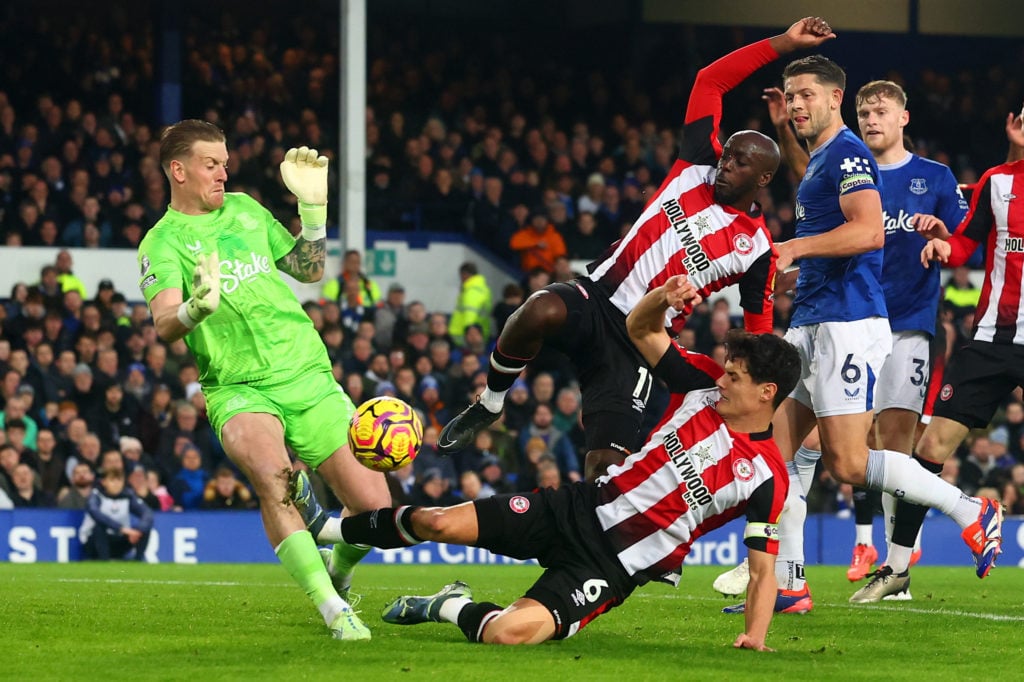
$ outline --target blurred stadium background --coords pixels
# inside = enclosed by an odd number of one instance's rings
[[[629,221],[673,158],[689,88],[697,69],[743,43],[777,33],[802,15],[826,16],[840,37],[822,50],[847,69],[850,85],[844,106],[846,122],[853,123],[852,92],[868,79],[889,78],[904,84],[909,95],[910,135],[917,153],[947,163],[964,185],[1007,156],[1003,121],[1024,99],[1024,12],[1011,0],[732,1],[660,0],[366,0],[284,3],[259,0],[149,2],[35,0],[6,2],[0,10],[0,222],[0,294],[34,282],[60,249],[68,247],[90,299],[105,278],[131,302],[139,299],[134,244],[166,207],[165,179],[153,163],[153,144],[162,126],[188,116],[215,121],[227,132],[232,159],[229,189],[253,192],[286,223],[294,226],[294,210],[277,176],[279,156],[292,143],[316,146],[332,157],[329,277],[336,277],[344,250],[361,251],[365,272],[383,291],[396,282],[433,312],[451,313],[459,290],[458,264],[476,261],[495,295],[525,277],[506,240],[532,214],[543,213],[568,234],[576,230],[574,210],[595,173],[619,195],[619,204],[600,214],[596,233],[608,244]],[[0,558],[17,561],[64,560],[74,551],[74,516],[45,517],[46,512],[1,512],[0,527],[8,543]],[[211,529],[208,560],[195,547],[202,523],[187,516],[163,521],[168,539],[154,554],[164,561],[265,560],[270,550],[234,547]],[[782,64],[769,65],[726,98],[723,133],[752,127],[773,134],[760,91],[779,82]],[[795,178],[783,171],[762,198],[771,229],[780,240],[792,235]],[[843,563],[850,550],[816,541],[819,561]],[[1010,424],[1009,454],[1021,458],[1020,424]],[[300,300],[322,301],[320,287],[295,285]],[[819,509],[832,516],[842,495],[832,489]],[[484,185],[490,177],[504,182],[492,207]],[[91,220],[83,206],[89,196],[100,202],[100,216]],[[263,542],[251,518],[242,523],[255,545]],[[22,211],[48,192],[34,221]],[[735,558],[707,549],[708,563],[728,563]],[[46,219],[53,221],[57,236],[51,241],[39,232]],[[814,537],[831,537],[831,516]]]

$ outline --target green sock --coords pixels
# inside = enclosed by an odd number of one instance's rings
[[[364,545],[351,544],[341,541],[334,544],[332,558],[334,577],[341,580],[342,584],[347,588],[351,582],[351,577],[357,563],[370,551],[371,547]]]
[[[337,600],[338,596],[332,584],[311,534],[306,530],[294,532],[283,540],[275,550],[280,561],[292,577],[304,590],[318,608],[333,599]]]

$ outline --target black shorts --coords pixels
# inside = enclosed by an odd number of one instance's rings
[[[555,623],[554,640],[572,636],[596,617],[622,603],[635,590],[636,584],[622,567],[599,527],[594,513],[598,488],[592,484],[577,483],[555,490],[547,489],[525,494],[500,495],[475,502],[479,528],[477,545],[496,553],[519,559],[536,558],[546,570],[524,596],[539,602],[551,612]]]
[[[609,448],[627,452],[636,452],[641,444],[640,426],[653,381],[650,368],[629,338],[624,316],[591,281],[581,279],[549,285],[545,289],[560,296],[567,308],[567,321],[557,336],[545,340],[547,344],[567,355],[576,367],[581,385],[584,431],[588,450]]]
[[[999,405],[1018,386],[1024,385],[1024,348],[1019,345],[972,341],[953,354],[944,372],[942,385],[933,409],[934,416],[950,419],[970,428],[978,428],[987,426]]]

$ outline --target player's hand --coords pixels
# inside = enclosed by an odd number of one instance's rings
[[[752,638],[745,633],[741,633],[736,639],[733,644],[734,648],[738,648],[751,649],[756,651],[769,652],[775,652],[774,649],[766,646],[763,641],[758,641]]]
[[[1010,144],[1019,147],[1024,147],[1024,108],[1017,114],[1012,113],[1008,114],[1006,124],[1006,134]]]
[[[777,242],[775,246],[778,256],[776,262],[776,269],[778,273],[783,273],[791,267],[796,260],[796,248],[795,239],[784,242]]]
[[[142,534],[140,530],[134,528],[128,527],[124,527],[121,532],[128,540],[132,544],[136,544],[142,539]]]
[[[947,263],[951,251],[951,247],[948,242],[940,239],[932,239],[926,244],[921,253],[921,262],[924,268],[930,268],[930,262],[934,260],[943,263]]]
[[[289,149],[280,165],[281,175],[286,186],[298,198],[298,211],[303,225],[320,226],[326,225],[326,217],[328,166],[328,157],[318,154],[317,150],[303,147]]]
[[[666,300],[669,306],[679,311],[683,311],[692,306],[696,306],[703,300],[693,283],[689,281],[686,275],[676,275],[668,279],[664,285],[664,289]]]
[[[219,306],[220,298],[220,271],[219,260],[217,251],[206,255],[199,255],[193,273],[193,294],[183,305],[188,320],[183,319],[179,310],[179,318],[185,325],[191,329],[215,312]]]
[[[819,17],[805,17],[792,25],[783,35],[782,48],[787,51],[792,51],[817,47],[827,41],[836,38],[836,34],[832,30],[827,21]]]
[[[776,87],[763,89],[762,99],[766,102],[770,118],[773,125],[777,128],[785,127],[789,122],[789,115],[786,106],[782,90]]]
[[[945,240],[950,237],[950,233],[942,220],[936,216],[925,214],[915,213],[908,222],[915,227],[916,232],[926,239],[938,239]]]
[[[777,271],[774,284],[774,294],[779,295],[790,292],[795,291],[799,272],[799,267],[791,267],[785,271]]]

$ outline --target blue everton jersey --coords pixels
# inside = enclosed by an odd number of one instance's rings
[[[833,321],[848,321],[887,316],[881,278],[883,251],[879,249],[849,257],[815,257],[801,259],[791,326],[798,326]],[[845,223],[846,219],[840,208],[840,197],[864,190],[882,191],[880,175],[875,161],[864,143],[844,126],[833,138],[811,153],[807,170],[798,188],[796,214],[796,233],[798,237],[811,236],[827,232]]]
[[[926,270],[920,263],[920,253],[926,242],[908,222],[915,213],[938,216],[952,233],[966,214],[968,205],[957,185],[955,178],[947,166],[909,153],[903,160],[893,164],[879,166],[884,185],[882,196],[886,237],[883,258],[882,281],[892,331],[919,331],[934,335],[939,298],[940,270],[934,263]]]

